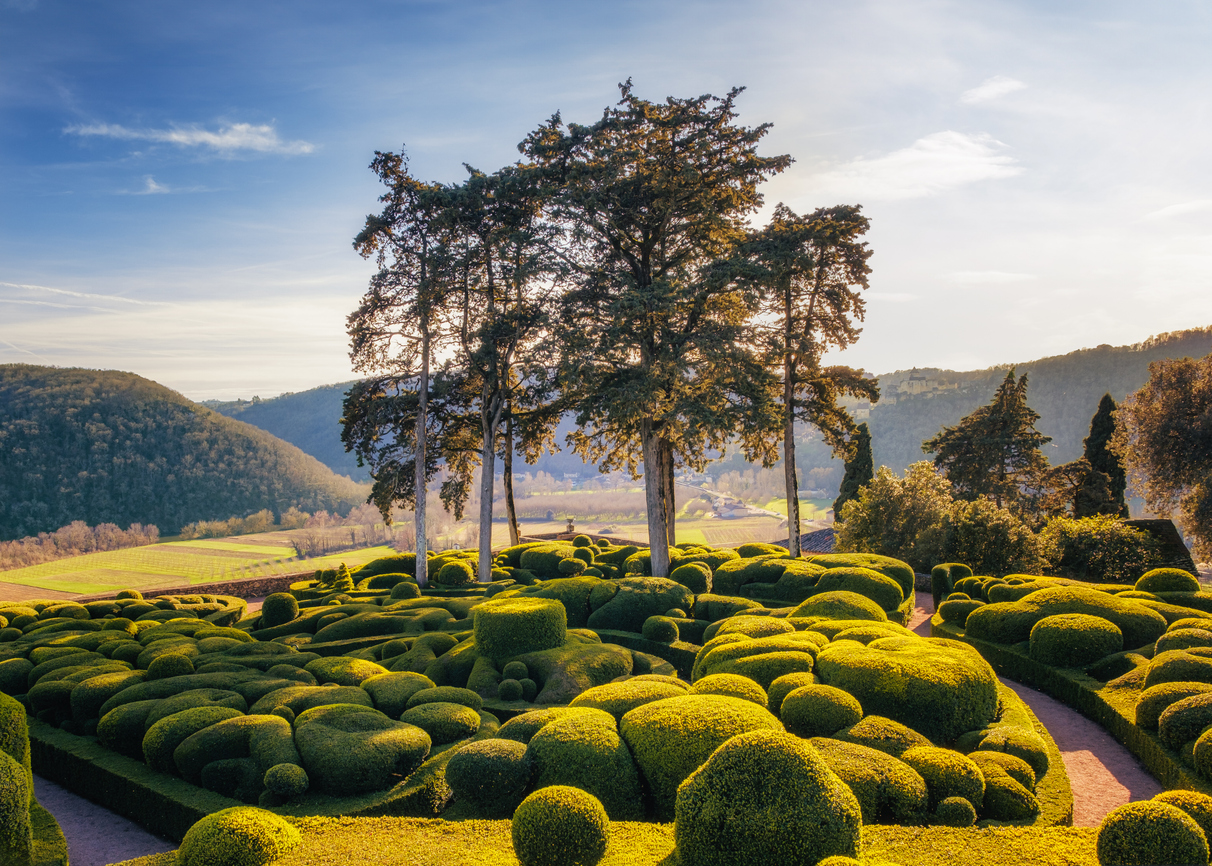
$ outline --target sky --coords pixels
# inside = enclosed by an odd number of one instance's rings
[[[375,267],[352,251],[352,240],[381,192],[368,166],[376,151],[406,149],[417,177],[450,183],[463,179],[465,162],[488,172],[519,159],[516,144],[558,110],[569,121],[589,123],[618,98],[617,83],[632,77],[637,96],[654,100],[747,88],[738,101],[741,124],[773,123],[760,152],[792,155],[795,164],[762,187],[767,204],[752,219],[760,226],[778,201],[800,212],[836,204],[861,204],[871,221],[872,272],[863,337],[834,360],[878,373],[913,367],[981,368],[1212,324],[1212,6],[1203,2],[932,2],[928,0],[694,2],[690,0],[478,2],[178,2],[174,0],[0,0],[0,362],[131,370],[197,399],[269,396],[352,378],[345,325]]]

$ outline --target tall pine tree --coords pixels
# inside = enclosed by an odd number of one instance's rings
[[[1090,466],[1090,473],[1074,499],[1074,516],[1078,518],[1103,514],[1128,518],[1129,514],[1125,499],[1126,473],[1118,455],[1108,448],[1116,428],[1114,415],[1117,405],[1111,395],[1105,393],[1091,422],[1089,436],[1084,439],[1084,455]]]
[[[856,433],[850,442],[851,451],[845,463],[845,471],[838,497],[832,502],[835,519],[840,518],[844,504],[857,497],[860,489],[871,481],[874,476],[873,457],[871,447],[871,438],[867,424],[863,423],[858,425]]]

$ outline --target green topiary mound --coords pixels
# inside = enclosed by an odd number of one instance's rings
[[[258,808],[236,807],[211,814],[194,824],[185,835],[177,854],[177,863],[181,866],[264,866],[292,851],[302,842],[301,834],[293,825],[273,813]]]
[[[655,615],[647,618],[644,622],[642,628],[642,636],[646,639],[657,643],[670,644],[676,642],[679,638],[679,631],[677,621],[667,616]]]
[[[563,604],[553,599],[519,597],[491,600],[476,606],[473,610],[474,635],[476,648],[480,655],[499,663],[526,653],[562,646],[566,638],[567,614]]]
[[[869,568],[857,567],[843,567],[829,569],[821,575],[816,584],[817,592],[846,591],[857,593],[873,600],[885,611],[895,611],[904,601],[904,594],[900,585],[895,580]]]
[[[983,727],[995,718],[998,706],[997,679],[990,665],[972,648],[954,641],[914,638],[883,638],[866,645],[845,641],[827,645],[817,656],[816,671],[821,680],[855,696],[866,712],[887,717],[903,723],[936,742],[950,742],[964,732]]]
[[[961,797],[950,797],[941,801],[935,811],[935,823],[945,826],[954,827],[968,827],[974,824],[977,817],[975,809],[968,799]]]
[[[784,675],[775,679],[767,689],[768,701],[768,706],[776,715],[780,714],[783,701],[793,691],[804,686],[819,684],[816,676],[811,673],[798,672]]]
[[[488,816],[509,817],[521,801],[530,783],[533,767],[525,744],[509,739],[491,738],[470,743],[458,750],[447,765],[445,777],[457,800],[471,803]]]
[[[961,797],[971,803],[974,809],[980,809],[984,798],[985,781],[981,770],[973,761],[955,750],[933,747],[913,747],[902,753],[901,760],[921,775],[926,784],[930,799],[930,808],[935,809],[945,800],[956,797]]]
[[[1164,803],[1180,809],[1195,821],[1204,832],[1206,839],[1212,832],[1212,797],[1195,791],[1185,790],[1169,790],[1154,796],[1151,801]]]
[[[763,708],[768,707],[768,697],[762,687],[750,678],[730,673],[713,673],[701,678],[692,685],[689,692],[696,695],[721,695],[750,701]]]
[[[609,683],[588,689],[580,694],[570,702],[569,707],[585,707],[603,710],[613,716],[617,723],[629,711],[639,706],[659,700],[685,695],[687,691],[683,686],[657,681],[639,681],[633,679],[625,681]]]
[[[630,752],[619,736],[614,718],[600,709],[558,718],[542,727],[531,739],[528,745],[528,753],[534,768],[536,788],[558,785],[570,785],[588,792],[598,798],[612,820],[637,820],[643,817],[642,789],[638,772]]]
[[[556,785],[540,789],[526,798],[513,815],[511,829],[513,848],[522,866],[595,866],[604,855],[609,837],[609,820],[601,803],[590,794],[577,788]]]
[[[295,740],[305,768],[314,786],[321,791],[338,794],[350,794],[388,788],[397,781],[397,776],[406,776],[418,767],[428,754],[431,744],[429,735],[418,727],[389,719],[374,709],[358,705],[337,704],[317,707],[300,714],[295,723]]]
[[[858,700],[843,690],[826,685],[805,685],[787,694],[780,706],[779,715],[788,731],[802,737],[830,736],[844,728],[848,728],[860,721],[864,711]]]
[[[465,705],[447,702],[429,702],[414,707],[401,714],[399,721],[419,727],[429,735],[433,744],[441,745],[474,735],[480,726],[480,717],[477,711]]]
[[[788,617],[822,617],[832,619],[850,619],[880,621],[888,620],[883,608],[876,602],[863,595],[849,591],[839,590],[814,595],[803,602],[790,613]]]
[[[1175,592],[1199,592],[1201,587],[1197,578],[1185,570],[1174,568],[1157,568],[1145,573],[1136,582],[1135,587],[1137,591],[1152,593]]]
[[[1066,668],[1082,667],[1123,649],[1123,634],[1115,624],[1101,617],[1078,613],[1050,615],[1038,621],[1030,631],[1029,655],[1035,660],[1050,666]]]
[[[30,812],[30,803],[33,795],[31,778],[26,767],[4,751],[0,751],[0,862],[17,866],[23,866],[32,862],[33,840]]]
[[[266,597],[262,605],[261,614],[261,627],[273,627],[285,624],[296,618],[299,613],[299,607],[297,599],[289,593],[285,592],[271,594]]]
[[[680,862],[706,866],[744,866],[763,863],[811,866],[824,857],[836,855],[853,856],[858,853],[862,820],[860,806],[854,795],[810,745],[792,735],[772,730],[757,730],[738,735],[725,743],[679,787],[676,803],[675,839]]]
[[[282,763],[273,766],[266,771],[263,777],[263,783],[266,789],[273,794],[285,799],[289,799],[306,793],[309,786],[309,779],[305,770],[296,764]]]
[[[864,823],[920,823],[928,801],[928,792],[924,781],[918,773],[902,761],[884,752],[860,744],[819,737],[809,741],[839,778],[849,786],[859,801]]]
[[[1177,807],[1161,802],[1139,801],[1125,804],[1115,809],[1106,816],[1099,827],[1096,846],[1097,855],[1100,866],[1136,866],[1140,864],[1153,864],[1157,866],[1173,866],[1193,864],[1207,865],[1209,858],[1209,846],[1201,828],[1193,819]]]
[[[676,567],[669,574],[670,579],[685,586],[696,595],[712,592],[712,568],[704,562],[691,562]]]
[[[1029,640],[1032,627],[1041,619],[1058,614],[1077,613],[1100,617],[1113,623],[1121,630],[1125,646],[1135,648],[1151,644],[1167,630],[1167,621],[1162,615],[1135,600],[1117,597],[1088,587],[1067,585],[1063,586],[1047,586],[1033,591],[1018,600],[987,604],[969,613],[965,628],[968,637],[1008,644]]]

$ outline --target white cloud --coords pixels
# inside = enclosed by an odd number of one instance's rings
[[[1028,282],[1039,278],[1034,274],[998,271],[991,270],[989,271],[961,271],[949,273],[946,277],[949,282],[960,284],[1002,284]]]
[[[857,158],[840,167],[809,179],[808,184],[817,197],[850,200],[904,200],[931,196],[979,181],[1012,177],[1022,172],[1015,159],[1001,152],[1005,145],[986,134],[971,135],[948,130],[931,134],[916,141],[908,147],[874,158]]]
[[[1145,215],[1144,219],[1150,221],[1163,219],[1195,213],[1212,210],[1212,199],[1200,199],[1161,208]]]
[[[1005,76],[999,75],[987,79],[976,87],[963,92],[958,100],[963,104],[975,104],[989,101],[1019,90],[1026,88],[1026,83]]]
[[[0,281],[0,287],[21,290],[27,293],[37,294],[41,293],[93,301],[113,302],[143,306],[163,306],[164,304],[157,302],[150,302],[114,295],[81,292],[32,284],[22,284]],[[6,300],[17,300],[10,298]]]
[[[165,185],[158,184],[150,174],[144,177],[145,183],[145,188],[138,194],[165,194],[170,192],[170,189]]]
[[[865,297],[869,299],[877,300],[894,303],[905,303],[917,300],[919,296],[917,294],[905,292],[866,292]]]
[[[160,129],[132,129],[116,124],[93,124],[68,127],[66,132],[82,136],[96,136],[131,141],[144,141],[173,144],[184,147],[205,147],[226,155],[244,151],[294,155],[311,153],[315,147],[307,141],[282,141],[273,126],[236,123],[212,131],[195,126]]]

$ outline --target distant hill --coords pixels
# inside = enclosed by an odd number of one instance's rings
[[[306,511],[343,511],[365,501],[364,487],[337,475],[312,456],[254,426],[222,416],[154,382],[130,373],[9,364],[0,366],[0,539],[11,539],[53,530],[72,521],[155,524],[167,536],[186,523],[248,514],[268,507],[278,513],[294,506]]]
[[[998,384],[1012,365],[1018,374],[1028,373],[1028,404],[1042,415],[1037,428],[1054,439],[1045,452],[1054,466],[1080,456],[1091,418],[1103,393],[1110,393],[1117,402],[1146,383],[1149,362],[1163,358],[1200,357],[1212,351],[1212,327],[1163,334],[1133,346],[1085,348],[1064,355],[965,372],[937,369],[901,370],[879,376],[883,400],[870,408],[866,419],[872,433],[874,461],[900,471],[913,462],[929,458],[920,450],[922,442],[990,400]],[[335,471],[363,481],[368,477],[339,441],[343,398],[352,381],[266,399],[230,402],[207,401],[206,406],[267,430],[310,453]],[[544,471],[561,478],[565,472],[590,475],[597,471],[567,449],[553,455],[543,455],[534,467],[515,461],[515,472]],[[840,478],[840,461],[834,461],[820,441],[804,441],[797,446],[797,464],[803,476],[814,467],[832,467],[837,471],[826,477]],[[724,462],[710,465],[709,472],[746,468],[739,454],[730,454]],[[570,416],[561,423],[556,440],[562,443],[573,424]]]

